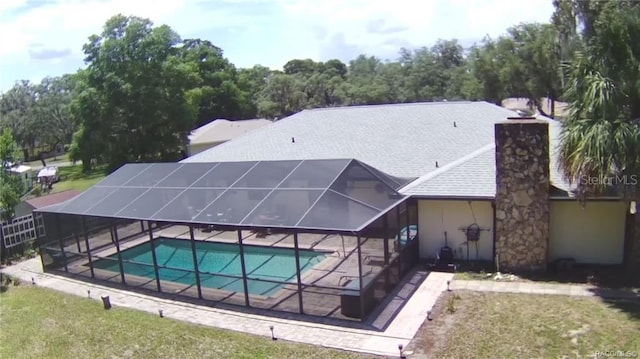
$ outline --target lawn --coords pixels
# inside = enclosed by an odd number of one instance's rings
[[[598,298],[578,298],[563,296],[471,292],[463,290],[443,293],[433,309],[433,321],[426,321],[406,350],[436,358],[578,358],[593,357],[596,352],[617,350],[634,352],[636,356],[640,355],[640,302],[606,302]]]
[[[541,272],[522,273],[518,275],[514,275],[506,273],[501,273],[500,281],[513,282],[511,281],[524,282],[557,283],[589,284],[596,285],[601,287],[635,289],[640,288],[640,278],[635,275],[630,276],[626,274],[622,266],[592,266],[578,265],[570,270],[554,273],[553,271]],[[474,263],[473,267],[462,265],[454,275],[454,280],[496,280],[496,274],[493,267],[489,264],[485,263]]]
[[[267,338],[183,323],[143,312],[120,308],[105,311],[98,301],[77,297],[38,287],[32,287],[29,283],[11,287],[0,296],[0,358],[179,358],[365,358],[360,355],[318,347],[281,341],[274,342]]]
[[[61,155],[45,159],[46,164],[49,166],[58,166],[63,165],[70,162],[69,156],[68,153],[66,153]],[[42,161],[40,160],[35,160],[33,161],[23,163],[35,169],[43,168],[42,167]]]
[[[53,192],[59,192],[71,189],[74,189],[79,191],[83,191],[97,183],[106,176],[105,168],[97,168],[87,173],[82,171],[82,165],[75,165],[73,166],[59,167],[58,171],[61,180],[53,185]]]

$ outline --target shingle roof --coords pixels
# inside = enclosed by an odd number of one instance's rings
[[[37,209],[56,204],[62,203],[77,196],[82,192],[75,190],[71,189],[64,191],[55,193],[38,197],[32,198],[25,201],[27,203],[33,208]]]
[[[190,144],[209,143],[214,143],[228,141],[258,128],[272,124],[272,122],[265,119],[257,119],[237,121],[231,121],[224,119],[217,119],[194,130],[189,137]]]
[[[491,198],[495,197],[496,192],[495,171],[495,144],[490,144],[462,159],[427,175],[415,181],[411,184],[402,189],[403,193],[409,195],[432,197],[482,197]]]
[[[218,146],[183,160],[183,162],[198,162],[305,159],[354,158],[390,175],[404,178],[419,177],[413,185],[410,193],[416,195],[430,195],[437,193],[452,196],[482,197],[495,195],[495,161],[492,150],[482,151],[488,144],[494,144],[494,123],[518,115],[514,112],[486,102],[436,102],[343,107],[305,110]],[[550,123],[550,141],[553,149],[557,145],[561,126],[559,122],[550,119],[538,117]],[[568,186],[557,172],[557,161],[552,155],[551,162],[552,182],[556,187],[564,189]],[[428,177],[435,170],[438,176]],[[425,181],[434,181],[433,184],[421,184]]]

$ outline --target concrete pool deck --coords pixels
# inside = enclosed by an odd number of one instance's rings
[[[420,283],[416,283],[417,288],[409,298],[398,295],[390,301],[403,300],[407,302],[383,330],[370,330],[345,327],[288,319],[286,314],[281,317],[264,316],[243,312],[242,306],[235,310],[228,310],[166,299],[96,284],[43,272],[40,258],[36,257],[2,269],[2,273],[18,278],[25,283],[31,283],[32,277],[39,286],[87,298],[89,290],[93,300],[100,300],[101,296],[109,295],[112,305],[145,311],[157,315],[160,309],[165,317],[197,324],[270,337],[269,325],[274,325],[274,333],[279,339],[357,352],[386,356],[398,356],[398,343],[407,346],[427,317],[427,312],[431,309],[442,292],[446,290],[448,281],[453,280],[453,273],[430,272]]]

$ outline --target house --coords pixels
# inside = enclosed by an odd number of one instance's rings
[[[29,198],[23,201],[16,206],[15,211],[15,217],[19,217],[28,215],[32,215],[33,210],[41,208],[52,205],[61,203],[73,198],[82,192],[72,189],[63,191],[41,196],[37,197]]]
[[[519,118],[515,112],[484,102],[442,102],[360,106],[305,110],[185,159],[183,163],[204,162],[289,160],[353,158],[391,176],[406,179],[410,182],[397,190],[418,200],[420,258],[431,259],[445,243],[453,248],[458,258],[491,261],[497,257],[503,268],[526,269],[539,268],[556,259],[570,258],[579,263],[598,264],[622,264],[625,259],[625,231],[629,210],[624,202],[614,197],[592,199],[583,207],[573,196],[574,185],[566,181],[558,168],[558,149],[562,123],[548,118]],[[474,236],[469,236],[470,229],[479,229]]]
[[[34,210],[47,234],[37,237],[44,271],[75,275],[200,300],[346,320],[368,320],[378,306],[382,316],[393,315],[396,302],[387,300],[392,293],[408,289],[405,280],[419,261],[431,261],[443,246],[449,246],[457,260],[497,261],[501,270],[511,271],[544,269],[551,261],[571,259],[579,263],[616,265],[640,258],[628,254],[640,244],[640,231],[626,231],[632,211],[618,197],[591,198],[584,207],[573,196],[574,187],[557,168],[561,123],[545,117],[518,117],[515,112],[484,102],[440,102],[348,107],[306,110],[223,143],[177,163],[128,163],[83,193],[67,201]]]
[[[188,154],[193,155],[233,139],[254,130],[268,125],[273,122],[265,119],[256,119],[235,121],[231,121],[224,119],[217,119],[194,130],[189,137]]]
[[[80,192],[73,190],[68,190],[60,192],[24,200],[16,206],[14,216],[10,221],[4,221],[0,222],[0,256],[3,259],[13,254],[20,253],[25,249],[25,244],[30,243],[38,237],[43,237],[45,233],[44,222],[42,216],[37,214],[34,216],[33,211],[44,207],[63,203],[77,196]]]
[[[33,174],[32,167],[25,165],[16,165],[18,164],[12,166],[7,169],[11,174],[20,178],[23,183],[25,192],[30,190],[33,185]]]

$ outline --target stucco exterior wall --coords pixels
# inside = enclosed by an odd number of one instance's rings
[[[625,216],[627,209],[625,202],[588,202],[584,208],[576,201],[552,201],[550,209],[550,232],[549,257],[550,261],[560,258],[574,258],[577,263],[602,264],[622,264],[623,258],[625,227]]]
[[[476,222],[484,230],[480,232],[480,238],[478,242],[478,251],[477,260],[493,261],[493,210],[490,201],[476,201],[434,200],[418,200],[420,248],[420,258],[435,258],[436,253],[444,244],[444,232],[447,231],[448,245],[456,252],[456,258],[467,259],[466,235],[462,229]],[[472,242],[469,247],[469,259],[476,260],[476,245]]]
[[[199,143],[189,144],[188,147],[188,155],[191,156],[209,149],[224,143],[225,142],[212,142],[210,143]]]

